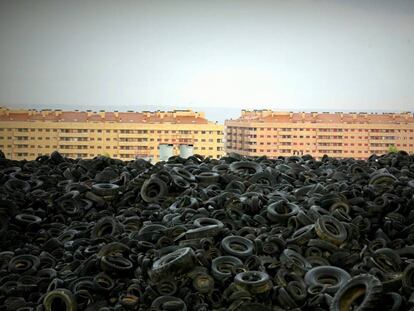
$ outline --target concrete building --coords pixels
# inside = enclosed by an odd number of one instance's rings
[[[271,157],[310,154],[317,158],[321,158],[325,153],[329,156],[341,158],[352,157],[358,159],[367,159],[372,153],[379,154],[387,153],[390,146],[394,146],[400,150],[404,150],[410,153],[414,153],[414,118],[412,113],[387,113],[382,114],[360,113],[344,113],[340,112],[334,113],[311,113],[277,112],[269,110],[258,110],[248,111],[242,110],[241,115],[238,119],[225,120],[225,148],[227,153],[234,152],[250,156],[259,156],[264,155]]]
[[[55,150],[59,150],[64,156],[75,158],[91,158],[101,154],[124,160],[129,160],[139,157],[151,159],[156,163],[159,159],[159,145],[166,144],[173,144],[173,155],[180,155],[180,145],[193,145],[192,149],[195,154],[217,158],[223,156],[223,126],[209,121],[205,117],[204,113],[200,113],[189,110],[160,111],[152,112],[110,112],[43,110],[20,110],[4,108],[0,108],[0,148],[8,158],[19,160],[26,159],[34,159],[40,155],[49,154]]]

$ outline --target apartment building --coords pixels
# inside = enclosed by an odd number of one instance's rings
[[[154,162],[159,161],[159,144],[172,144],[174,154],[178,156],[180,144],[193,145],[193,153],[218,158],[222,156],[224,151],[223,140],[224,126],[206,120],[204,113],[196,112],[189,110],[128,112],[107,112],[103,111],[95,112],[91,111],[31,110],[0,108],[0,149],[5,153],[6,157],[17,160],[30,159],[58,150],[65,156],[73,158],[91,158],[101,154],[124,160],[130,160],[139,157],[149,158]]]
[[[362,113],[344,113],[340,112],[332,113],[325,112],[321,113],[313,112],[277,112],[269,110],[258,110],[248,111],[242,110],[241,115],[238,119],[225,120],[225,149],[227,153],[234,152],[249,156],[258,156],[265,155],[272,158],[283,156],[310,154],[317,158],[321,158],[325,154],[332,157],[344,158],[351,157],[358,159],[366,159],[372,154],[382,154],[387,153],[390,146],[394,146],[400,150],[404,150],[410,153],[414,153],[414,118],[412,113],[386,113],[382,114]]]

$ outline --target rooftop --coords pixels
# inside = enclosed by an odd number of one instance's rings
[[[378,113],[356,112],[307,112],[293,112],[264,110],[242,110],[240,118],[229,120],[227,121],[246,122],[252,122],[271,123],[275,122],[284,123],[304,123],[308,122],[315,123],[394,123],[414,123],[414,114],[409,112],[393,113]]]
[[[80,111],[76,110],[72,111],[68,111],[45,109],[40,110],[28,109],[11,109],[3,107],[0,107],[0,121],[23,121],[27,122],[42,121],[67,122],[104,122],[127,123],[168,123],[191,124],[205,124],[209,123],[203,112],[195,112],[191,109],[185,110],[159,111],[149,112],[151,111],[133,112],[135,111],[121,112],[116,111],[112,112],[106,112],[102,110],[98,112],[89,110],[85,111]]]

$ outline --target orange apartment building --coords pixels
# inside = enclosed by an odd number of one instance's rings
[[[319,159],[325,154],[332,157],[345,158],[352,157],[356,159],[365,159],[374,153],[378,155],[388,152],[389,146],[394,146],[400,150],[404,150],[410,153],[414,153],[414,119],[413,114],[408,112],[376,114],[368,113],[345,113],[339,112],[333,113],[277,112],[269,110],[258,110],[248,111],[242,110],[241,115],[238,119],[225,121],[225,149],[227,153],[234,152],[249,156],[264,156],[272,157],[310,154]]]
[[[159,144],[173,144],[173,154],[178,155],[180,145],[184,144],[192,147],[193,153],[216,158],[222,157],[224,151],[223,140],[224,125],[210,122],[206,119],[204,113],[200,113],[189,110],[160,111],[152,112],[145,111],[141,112],[110,112],[43,110],[31,110],[0,108],[0,148],[5,154],[7,158],[18,160],[27,159],[34,159],[40,155],[49,154],[55,150],[59,150],[64,156],[75,158],[91,158],[101,154],[124,160],[129,160],[139,157],[148,158],[155,162],[159,161]]]

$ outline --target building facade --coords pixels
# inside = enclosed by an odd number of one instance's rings
[[[258,156],[265,155],[272,158],[283,156],[310,154],[319,159],[325,154],[331,157],[365,159],[374,153],[378,155],[388,152],[390,146],[394,146],[399,150],[404,150],[410,153],[414,153],[414,118],[412,113],[392,113],[382,114],[360,113],[309,113],[277,112],[269,110],[258,110],[248,111],[242,110],[241,115],[238,119],[225,120],[225,149],[227,153],[234,152],[249,156]]]
[[[123,160],[131,160],[137,157],[149,158],[154,162],[159,161],[159,145],[172,143],[174,156],[179,154],[180,144],[193,145],[192,149],[195,154],[217,158],[224,154],[223,137],[224,125],[209,122],[202,113],[194,112],[190,110],[183,110],[148,112],[110,112],[43,110],[20,110],[4,108],[0,108],[0,148],[5,154],[7,158],[18,160],[27,159],[34,159],[40,155],[49,154],[56,149],[65,156],[73,158],[90,158],[100,155],[105,155]]]

